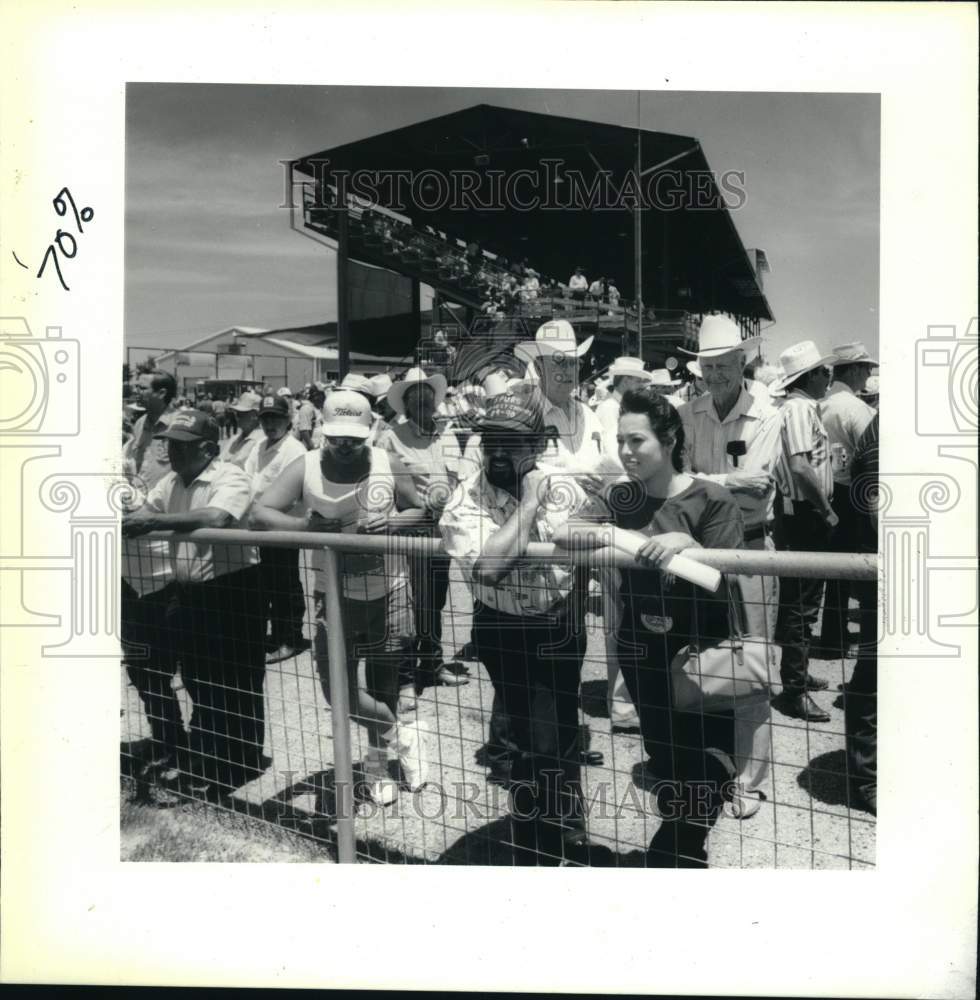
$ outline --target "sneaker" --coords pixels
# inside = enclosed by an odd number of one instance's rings
[[[427,783],[428,748],[425,744],[428,733],[428,725],[419,719],[411,723],[400,722],[395,725],[393,734],[385,738],[388,747],[397,757],[404,781],[410,790],[416,791]]]
[[[374,803],[384,806],[390,805],[397,800],[399,792],[397,784],[390,777],[388,771],[388,759],[385,750],[372,748],[368,750],[362,763],[362,767],[365,777],[364,789],[367,795]]]
[[[285,644],[266,654],[265,660],[266,664],[272,664],[293,658],[297,655],[297,651],[293,646]]]
[[[397,715],[407,714],[417,710],[417,697],[414,685],[410,685],[399,689],[398,695],[397,710]]]

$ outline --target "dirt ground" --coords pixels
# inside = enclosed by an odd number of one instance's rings
[[[234,795],[234,812],[191,802],[164,810],[132,802],[133,784],[123,780],[121,828],[122,860],[335,861],[332,723],[309,653],[268,668],[266,682],[266,753],[273,761],[266,774]],[[815,698],[832,715],[830,724],[810,725],[773,711],[773,763],[765,804],[747,821],[724,814],[710,835],[709,860],[713,868],[872,869],[875,861],[875,818],[848,803],[845,778],[844,717],[835,686],[849,678],[854,661],[812,661],[810,672],[829,681],[830,689]],[[470,681],[463,687],[428,688],[419,700],[418,716],[430,726],[428,786],[414,794],[406,791],[386,810],[363,803],[354,825],[359,859],[384,863],[511,864],[507,793],[487,780],[488,771],[478,763],[492,703],[492,688],[483,666],[469,661]],[[604,754],[603,765],[583,768],[593,865],[642,866],[643,851],[659,822],[642,787],[643,752],[639,731],[611,731],[606,706],[606,671],[600,618],[587,616],[588,649],[583,671],[582,704],[592,749]],[[123,771],[149,730],[138,697],[122,672]],[[470,636],[469,599],[461,581],[454,580],[444,620],[446,655],[460,649]],[[355,773],[364,748],[362,729],[352,725]]]

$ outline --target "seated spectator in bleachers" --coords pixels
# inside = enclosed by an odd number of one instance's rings
[[[532,269],[527,269],[525,275],[521,292],[524,301],[533,301],[537,299],[540,288],[540,285],[537,272]]]
[[[607,283],[607,296],[610,307],[614,309],[619,307],[620,297],[621,297],[619,289],[615,286],[615,279],[610,278]]]
[[[576,267],[574,273],[569,279],[568,286],[571,298],[580,301],[584,301],[589,288],[589,283],[585,275],[583,267]]]
[[[606,278],[602,276],[591,283],[588,290],[590,298],[596,302],[600,302],[604,299],[606,292]]]

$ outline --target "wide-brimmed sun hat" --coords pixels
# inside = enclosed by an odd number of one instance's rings
[[[757,336],[743,339],[741,331],[737,324],[728,317],[719,315],[705,316],[700,327],[698,349],[694,351],[678,348],[684,354],[697,357],[713,357],[725,354],[738,349],[746,349],[761,342],[762,338]]]
[[[429,385],[435,393],[435,407],[440,406],[446,397],[447,381],[442,374],[436,373],[428,377],[422,368],[413,368],[406,373],[403,379],[393,383],[387,393],[387,402],[396,413],[404,416],[404,395],[411,387],[421,385]]]
[[[680,384],[680,379],[671,379],[671,372],[664,368],[659,369],[655,369],[650,373],[651,377],[651,385],[664,387],[665,386],[676,386]]]

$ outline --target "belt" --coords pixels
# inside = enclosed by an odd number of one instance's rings
[[[745,529],[743,537],[744,542],[752,541],[769,536],[769,530],[766,524],[759,524]]]

